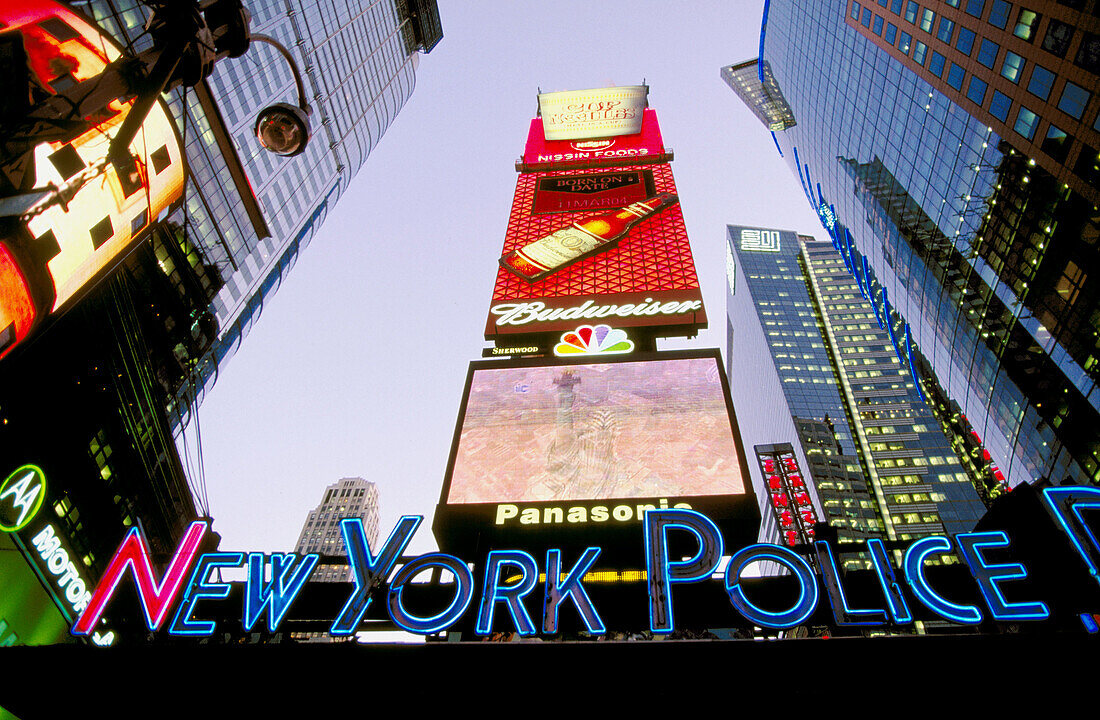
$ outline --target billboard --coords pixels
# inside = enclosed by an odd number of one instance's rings
[[[184,191],[185,163],[175,125],[164,102],[156,100],[128,149],[135,160],[140,182],[135,185],[121,178],[107,158],[108,146],[138,100],[109,100],[89,122],[87,128],[64,141],[51,140],[38,143],[29,159],[34,187],[53,201],[26,208],[15,227],[0,236],[0,358],[12,349],[49,315],[62,312],[77,301],[81,294],[114,268],[145,235],[149,227],[179,205]],[[97,84],[121,54],[110,39],[82,17],[59,3],[42,0],[11,0],[0,11],[0,24],[9,40],[17,34],[26,55],[29,77],[35,93],[43,98],[36,108],[74,88]]]
[[[574,140],[548,140],[545,133],[543,118],[532,118],[523,155],[519,165],[520,171],[533,171],[568,166],[595,167],[627,163],[631,164],[667,162],[672,159],[671,151],[665,149],[655,110],[647,107],[643,113],[639,132],[630,135]]]
[[[541,359],[474,362],[470,367],[437,518],[445,526],[452,516],[471,519],[470,526],[492,527],[506,534],[540,526],[597,528],[641,522],[645,508],[705,508],[715,517],[729,517],[730,508],[753,494],[723,371],[716,349],[572,360]]]
[[[559,332],[575,329],[578,324],[598,320],[623,328],[643,328],[668,335],[692,334],[707,323],[695,267],[670,166],[662,162],[654,165],[524,173],[519,175],[484,336],[501,344],[514,344],[509,336]],[[653,193],[638,201],[640,194]]]
[[[647,104],[648,87],[643,85],[614,87],[560,92],[540,93],[538,97],[539,111],[547,140],[566,140],[586,138],[601,138],[640,133],[643,111]]]

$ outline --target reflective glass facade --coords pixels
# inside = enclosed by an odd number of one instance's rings
[[[210,90],[204,99],[201,89],[178,89],[169,98],[186,148],[191,175],[187,188],[186,207],[178,219],[208,265],[216,269],[221,282],[209,305],[219,327],[216,343],[200,356],[188,359],[190,380],[182,386],[169,413],[177,423],[186,423],[190,408],[216,379],[218,364],[231,356],[258,317],[264,303],[279,284],[413,91],[419,50],[430,50],[441,37],[437,9],[433,1],[397,0],[247,0],[252,32],[270,36],[289,49],[302,73],[313,136],[304,153],[287,159],[265,151],[254,139],[257,112],[275,102],[299,103],[291,67],[275,48],[255,41],[241,58],[220,60],[208,81]],[[142,50],[152,42],[143,32],[147,10],[134,0],[95,0],[78,6],[131,50]],[[248,178],[245,188],[234,182],[232,167],[235,154]],[[249,213],[248,185],[254,193],[262,220]]]
[[[906,363],[921,377],[921,394],[943,399],[941,421],[957,423],[982,441],[1009,487],[1029,480],[1095,482],[1100,475],[1100,287],[1095,269],[1100,266],[1100,198],[1096,170],[1098,109],[1096,65],[1088,59],[1098,24],[1097,3],[1036,3],[1037,13],[1005,2],[899,4],[771,0],[766,4],[762,46],[770,77],[788,102],[796,124],[773,133],[780,152],[795,173],[864,298],[869,299]],[[889,35],[875,31],[879,16],[899,29]],[[1050,48],[1041,44],[1053,32]]]
[[[921,398],[910,373],[897,354],[875,308],[863,297],[857,279],[849,272],[840,253],[830,244],[784,231],[730,226],[728,240],[740,283],[728,296],[730,324],[734,331],[729,350],[730,378],[741,377],[746,363],[761,363],[759,348],[752,346],[748,324],[758,322],[800,444],[824,520],[837,530],[840,541],[856,541],[874,537],[907,540],[927,535],[969,531],[986,510],[930,409]]]

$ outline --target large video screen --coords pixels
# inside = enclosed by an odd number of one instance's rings
[[[445,503],[462,504],[728,495],[744,494],[746,482],[717,353],[706,356],[583,364],[525,365],[505,367],[473,366],[460,426]]]

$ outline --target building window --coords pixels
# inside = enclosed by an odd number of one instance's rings
[[[1013,33],[1017,37],[1029,42],[1034,38],[1041,16],[1033,11],[1025,9],[1021,9],[1017,18]]]
[[[892,23],[887,23],[884,39],[892,46],[894,45],[897,37],[897,27]]]
[[[980,19],[984,10],[985,0],[967,0],[965,7],[965,12],[974,17]]]
[[[976,34],[971,30],[965,27],[960,27],[958,36],[956,42],[956,49],[965,55],[969,56],[972,51],[974,43],[976,39]]]
[[[937,77],[941,77],[942,76],[946,61],[945,57],[941,54],[933,50],[928,68],[931,73]]]
[[[1018,114],[1014,129],[1017,133],[1029,140],[1033,138],[1038,121],[1038,116],[1033,112],[1025,107],[1021,107]]]
[[[871,24],[872,14],[871,10],[865,7],[862,11],[862,16],[861,23],[864,27],[869,28]]]
[[[859,2],[853,2],[850,15],[852,19],[858,21],[860,16],[861,6]]]
[[[976,76],[971,76],[966,95],[966,97],[979,106],[983,105],[986,91],[987,91],[988,84]]]
[[[1006,28],[1012,5],[1004,0],[993,0],[988,22],[995,27],[1002,29]]]
[[[951,63],[946,80],[950,86],[957,90],[961,90],[965,73],[962,67],[954,63]]]
[[[912,24],[916,25],[919,9],[918,4],[911,0],[906,4],[905,20]]]
[[[1009,80],[1014,83],[1018,83],[1021,74],[1025,64],[1024,58],[1010,51],[1006,51],[1006,56],[1001,68],[1000,74]]]
[[[1079,49],[1074,60],[1075,64],[1095,74],[1100,74],[1100,36],[1087,33],[1085,33]]]
[[[983,65],[990,69],[995,68],[996,58],[1000,49],[998,44],[988,39],[983,38],[981,42],[977,59]]]
[[[1051,19],[1048,24],[1047,32],[1042,43],[1042,48],[1058,57],[1064,57],[1073,35],[1074,30],[1072,26],[1054,19]]]
[[[1037,64],[1032,71],[1032,75],[1027,87],[1028,92],[1044,100],[1048,100],[1055,78],[1054,73]]]
[[[904,32],[900,33],[900,38],[898,48],[902,53],[908,55],[912,44],[912,37],[909,33]]]
[[[1067,114],[1076,119],[1080,120],[1089,101],[1090,93],[1083,88],[1071,82],[1067,82],[1061,97],[1058,103],[1058,108]]]
[[[877,35],[881,36],[883,28],[884,21],[881,16],[875,15],[873,25],[872,31]]]
[[[925,8],[922,13],[920,24],[921,29],[930,34],[931,34],[934,26],[935,14],[932,10]]]
[[[927,55],[927,47],[922,41],[916,41],[913,54],[913,58],[916,63],[923,66]]]
[[[903,3],[903,0],[891,0],[890,4],[890,8],[891,12],[897,15],[901,15]]]
[[[1051,124],[1041,145],[1041,149],[1049,156],[1059,162],[1064,162],[1068,154],[1072,139],[1068,134]]]
[[[938,39],[948,45],[950,45],[954,30],[954,21],[947,18],[942,18],[941,17],[937,34]]]
[[[1011,101],[1009,97],[994,89],[989,111],[992,115],[1003,122],[1007,122],[1007,119],[1011,105]]]

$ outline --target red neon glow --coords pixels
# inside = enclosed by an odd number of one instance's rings
[[[546,140],[541,117],[532,119],[522,161],[529,165],[582,166],[606,164],[610,161],[618,161],[628,164],[639,161],[643,162],[659,158],[665,150],[655,111],[647,107],[644,112],[640,133],[595,140]]]
[[[78,619],[71,631],[73,635],[88,635],[98,622],[128,567],[132,569],[139,591],[139,596],[149,629],[154,631],[160,628],[172,604],[179,589],[191,567],[208,526],[207,522],[199,520],[192,523],[182,539],[164,576],[158,584],[155,577],[147,541],[138,528],[131,528],[123,540],[98,584],[87,607]]]
[[[13,331],[13,336],[5,339],[0,335],[0,358],[4,355],[28,334],[36,318],[36,313],[29,286],[26,279],[15,260],[5,246],[0,243],[0,334],[10,327]]]

